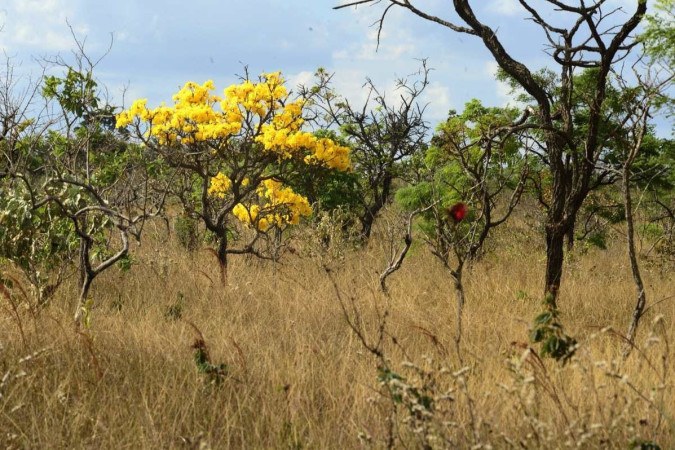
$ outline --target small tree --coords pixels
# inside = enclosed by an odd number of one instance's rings
[[[157,194],[154,184],[156,179],[153,164],[139,146],[127,142],[125,134],[118,133],[114,127],[114,107],[105,101],[104,94],[93,75],[97,62],[93,62],[87,57],[81,44],[77,41],[79,50],[74,66],[58,59],[57,64],[64,68],[64,77],[50,76],[44,79],[43,96],[55,110],[59,121],[51,130],[40,148],[46,170],[43,176],[28,183],[31,189],[35,208],[51,205],[58,205],[60,216],[72,222],[72,231],[79,241],[79,274],[80,292],[75,321],[78,326],[88,313],[89,292],[95,278],[119,262],[124,269],[129,267],[129,238],[133,237],[139,240],[146,220],[162,211],[165,196]]]
[[[384,206],[393,198],[396,179],[406,179],[408,165],[425,150],[428,127],[423,117],[425,107],[418,103],[428,83],[429,68],[423,60],[422,67],[414,76],[397,80],[394,99],[388,98],[369,78],[364,85],[368,96],[361,107],[356,107],[347,99],[335,92],[331,85],[332,76],[322,69],[317,72],[317,86],[303,89],[304,96],[311,99],[315,110],[324,127],[337,126],[343,139],[352,150],[353,168],[361,188],[355,191],[360,205],[359,219],[364,239],[369,239],[375,219]]]
[[[9,178],[0,181],[0,189],[3,193],[0,197],[0,263],[4,259],[20,270],[32,287],[34,297],[39,307],[45,305],[63,281],[72,265],[72,260],[77,257],[78,241],[71,222],[62,216],[59,207],[49,203],[38,207],[34,206],[29,190],[21,179]]]
[[[26,188],[30,181],[45,175],[45,163],[36,149],[40,146],[48,129],[55,122],[46,115],[40,94],[40,83],[29,80],[21,80],[15,77],[11,60],[7,58],[4,70],[0,74],[0,262],[8,263],[21,271],[33,289],[33,295],[39,305],[44,305],[61,283],[67,273],[72,255],[76,253],[77,240],[72,233],[72,226],[67,220],[61,217],[55,205],[46,205],[34,209],[30,189]]]
[[[626,336],[627,342],[624,352],[624,357],[629,354],[634,341],[638,326],[646,306],[646,292],[640,269],[635,241],[635,227],[633,198],[631,190],[635,184],[635,177],[645,185],[643,177],[636,177],[634,171],[642,151],[645,138],[650,137],[648,124],[651,113],[667,104],[671,99],[665,94],[675,78],[675,73],[671,72],[663,74],[653,71],[647,70],[647,76],[643,76],[636,71],[634,75],[639,82],[638,87],[628,87],[623,77],[617,75],[618,83],[623,86],[622,104],[624,105],[624,114],[621,121],[621,128],[617,130],[616,138],[622,150],[619,161],[621,180],[621,189],[625,212],[627,245],[627,251],[637,295],[637,299],[632,315]],[[657,172],[652,178],[662,178],[662,173]]]
[[[125,136],[114,131],[114,107],[105,101],[103,93],[93,75],[97,63],[88,58],[81,43],[75,39],[78,48],[73,65],[57,58],[52,64],[63,69],[63,76],[47,76],[33,90],[31,107],[18,110],[29,119],[17,123],[17,114],[6,114],[4,123],[15,126],[4,136],[13,136],[3,144],[3,187],[14,197],[1,202],[4,225],[2,236],[3,255],[9,255],[26,272],[40,267],[53,272],[57,263],[68,264],[74,247],[79,255],[79,295],[75,321],[78,326],[87,313],[91,286],[97,276],[117,263],[129,266],[129,238],[133,236],[139,239],[146,219],[157,213],[162,207],[164,198],[155,196],[151,178],[152,166],[138,147],[126,142]],[[41,271],[27,277],[36,285],[44,275]],[[45,289],[38,289],[40,302],[45,298]],[[24,123],[31,124],[26,135]],[[56,272],[57,285],[60,280],[60,272]],[[15,138],[23,132],[23,138]]]
[[[174,97],[174,105],[148,108],[145,100],[139,100],[117,117],[117,128],[132,127],[136,136],[143,142],[145,154],[151,155],[171,170],[176,181],[169,191],[180,200],[186,213],[202,221],[218,242],[215,252],[220,266],[223,285],[227,282],[228,255],[249,253],[265,257],[255,246],[258,239],[271,233],[278,236],[289,225],[297,224],[302,217],[310,215],[312,211],[308,200],[285,184],[303,165],[346,171],[350,169],[349,149],[339,145],[329,138],[319,137],[302,130],[304,98],[291,99],[280,72],[262,74],[257,81],[250,80],[247,73],[242,82],[225,88],[223,97],[212,94],[215,87],[211,80],[201,85],[189,81]],[[242,247],[231,247],[230,242],[234,227],[233,218],[247,226],[255,233]]]
[[[492,230],[506,221],[518,203],[523,190],[528,170],[529,153],[526,146],[519,138],[523,132],[533,126],[528,120],[531,113],[528,109],[519,118],[517,109],[484,107],[479,101],[474,100],[466,104],[462,114],[451,112],[447,121],[439,126],[426,155],[426,181],[400,190],[396,198],[409,209],[423,208],[421,228],[425,239],[432,252],[448,271],[456,292],[457,322],[455,341],[458,352],[462,334],[462,316],[465,300],[463,277],[465,265],[479,257],[485,242]]]

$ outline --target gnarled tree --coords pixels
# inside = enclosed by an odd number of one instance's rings
[[[592,181],[603,147],[599,134],[609,74],[613,65],[627,57],[637,42],[633,34],[647,11],[647,0],[639,0],[634,9],[622,20],[620,8],[612,8],[607,0],[596,1],[589,5],[585,1],[567,2],[556,0],[534,3],[527,0],[519,0],[520,5],[532,21],[539,26],[546,39],[544,43],[553,64],[558,67],[559,81],[553,92],[542,82],[531,69],[510,54],[495,30],[478,17],[473,8],[478,2],[467,0],[453,0],[452,8],[458,19],[446,19],[420,9],[412,0],[389,0],[385,1],[361,0],[336,7],[360,4],[388,4],[380,19],[380,28],[384,23],[386,14],[393,7],[401,7],[420,17],[458,32],[479,38],[502,70],[516,81],[528,95],[533,98],[537,107],[535,116],[541,135],[541,142],[551,180],[551,198],[545,225],[547,254],[544,291],[552,306],[556,304],[563,271],[564,240],[575,221],[578,212],[592,188]],[[576,129],[574,101],[575,90],[574,75],[578,70],[594,67],[593,92],[588,101],[587,125],[581,137]]]
[[[428,83],[429,68],[423,60],[419,72],[410,77],[397,80],[393,98],[388,98],[369,78],[364,85],[368,97],[359,108],[333,90],[331,83],[331,76],[322,69],[317,72],[318,84],[310,89],[304,89],[303,96],[310,98],[322,126],[326,128],[333,126],[339,127],[341,138],[350,146],[355,175],[360,185],[358,199],[361,205],[359,216],[362,236],[366,241],[370,237],[375,219],[386,204],[391,201],[395,188],[394,183],[406,173],[405,166],[415,155],[419,155],[425,150],[428,127],[423,117],[425,107],[418,102]]]

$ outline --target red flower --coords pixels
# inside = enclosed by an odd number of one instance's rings
[[[461,222],[465,217],[468,211],[468,208],[466,204],[462,202],[457,202],[459,203],[454,204],[451,208],[447,209],[448,216],[456,223]]]

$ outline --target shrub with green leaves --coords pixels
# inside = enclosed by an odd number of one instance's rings
[[[62,216],[57,205],[46,203],[36,208],[31,201],[31,194],[21,179],[0,180],[0,189],[4,193],[0,197],[0,261],[4,259],[20,270],[33,287],[38,304],[45,304],[63,280],[77,252],[79,243],[72,222]]]

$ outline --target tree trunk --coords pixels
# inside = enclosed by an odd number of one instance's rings
[[[368,241],[372,232],[372,227],[375,219],[380,210],[384,207],[389,199],[393,180],[393,176],[385,176],[381,185],[382,190],[378,193],[377,185],[373,190],[374,192],[374,199],[372,204],[366,208],[365,212],[360,219],[362,226],[362,235],[365,241]]]
[[[625,215],[627,226],[627,246],[631,269],[637,293],[637,301],[633,311],[632,317],[626,337],[627,342],[623,352],[623,356],[627,357],[632,349],[640,319],[644,311],[646,300],[646,294],[638,263],[634,235],[634,226],[632,206],[632,200],[630,190],[630,169],[628,166],[624,168],[623,179],[623,192],[625,207]]]
[[[82,325],[82,321],[84,317],[85,309],[89,291],[96,275],[85,273],[83,281],[81,283],[81,289],[77,307],[76,312],[74,318],[74,322],[77,329]]]
[[[225,230],[221,235],[219,241],[217,253],[217,257],[219,265],[220,271],[220,277],[222,286],[224,287],[228,285],[228,275],[227,271],[228,267],[227,253],[228,247],[227,231]]]
[[[553,307],[557,307],[557,300],[563,271],[564,253],[564,243],[566,232],[558,227],[547,227],[546,234],[546,263],[545,286],[545,296],[547,300]]]
[[[462,337],[463,309],[465,302],[465,294],[461,279],[461,272],[453,274],[454,284],[456,299],[456,325],[455,346],[459,360],[462,361],[460,350],[460,345]]]
[[[361,234],[364,240],[364,243],[369,240],[372,232],[372,227],[374,220],[375,215],[371,213],[371,209],[369,208],[364,215],[360,219],[362,227]]]
[[[573,220],[566,234],[567,242],[567,251],[571,251],[574,249],[575,239],[575,220]]]
[[[80,259],[79,277],[80,293],[76,310],[74,317],[74,322],[77,329],[81,326],[83,317],[84,316],[86,303],[91,286],[96,275],[95,271],[93,271],[90,264],[89,255],[92,242],[88,237],[81,237],[80,240],[79,261]]]

